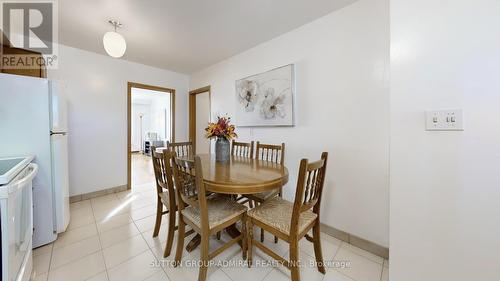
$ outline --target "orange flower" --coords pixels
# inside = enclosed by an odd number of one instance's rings
[[[228,141],[237,137],[237,135],[235,132],[235,127],[234,125],[230,125],[230,118],[228,117],[223,116],[219,116],[216,123],[209,123],[208,125],[205,129],[206,134],[206,138],[222,137],[227,139]]]

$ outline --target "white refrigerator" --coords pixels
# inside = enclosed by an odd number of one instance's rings
[[[22,155],[34,155],[39,171],[33,182],[33,249],[52,242],[57,238],[57,234],[65,231],[69,223],[70,218],[67,141],[68,136],[66,119],[67,113],[66,101],[60,87],[59,83],[45,79],[6,74],[0,74],[0,157],[6,157]]]

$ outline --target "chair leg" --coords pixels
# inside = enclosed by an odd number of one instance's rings
[[[153,237],[157,237],[159,233],[160,228],[163,214],[163,204],[159,198],[157,200],[157,205],[156,220],[153,235]]]
[[[247,246],[247,261],[249,269],[252,265],[253,257],[252,249],[253,237],[253,224],[251,218],[247,218]]]
[[[180,264],[182,257],[185,235],[185,223],[181,214],[178,212],[179,214],[178,231],[178,237],[176,253],[174,266],[176,266],[180,265]]]
[[[254,208],[254,204],[253,200],[249,199],[249,202],[248,203],[250,208]]]
[[[265,236],[264,231],[261,227],[260,236],[260,242],[263,243],[265,239]],[[255,203],[256,208],[259,204],[256,200]]]
[[[246,260],[247,258],[247,248],[248,244],[247,241],[248,237],[247,232],[247,218],[248,220],[246,213],[244,213],[242,219],[242,230],[241,232],[243,237],[242,242],[242,256],[243,260]]]
[[[198,281],[205,281],[207,276],[208,267],[209,259],[208,261],[209,249],[209,235],[207,234],[202,234],[201,237],[201,242],[200,265],[199,272]]]
[[[220,231],[216,233],[216,237],[218,241],[219,240],[221,239],[221,231]]]
[[[282,198],[282,194],[283,194],[282,190],[282,186],[279,190],[278,196],[281,198]],[[277,243],[278,243],[278,237],[276,236],[274,236],[274,242]]]
[[[313,229],[314,249],[316,261],[317,266],[319,271],[324,274],[326,273],[324,266],[323,260],[321,243],[320,234],[320,224],[318,219]]]
[[[293,238],[291,242],[290,243],[290,253],[291,273],[291,280],[294,281],[300,281],[299,257],[298,252],[298,243],[297,238]]]
[[[165,258],[169,256],[170,255],[173,243],[175,231],[175,222],[176,218],[175,213],[170,210],[169,215],[169,223],[168,230],[167,241],[163,256]]]

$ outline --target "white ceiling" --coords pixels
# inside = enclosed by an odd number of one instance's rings
[[[250,48],[352,3],[357,0],[64,0],[59,2],[59,41],[63,44],[99,53],[105,54],[102,44],[102,35],[113,28],[106,22],[112,18],[121,21],[125,26],[118,31],[127,39],[127,49],[124,59],[162,68],[185,73],[192,73]]]

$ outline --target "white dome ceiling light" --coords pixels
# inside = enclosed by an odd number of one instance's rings
[[[109,56],[116,58],[119,58],[123,56],[126,50],[126,42],[123,36],[116,32],[117,28],[123,27],[119,21],[110,20],[109,23],[114,26],[114,31],[106,32],[103,38],[103,42],[104,48]]]

